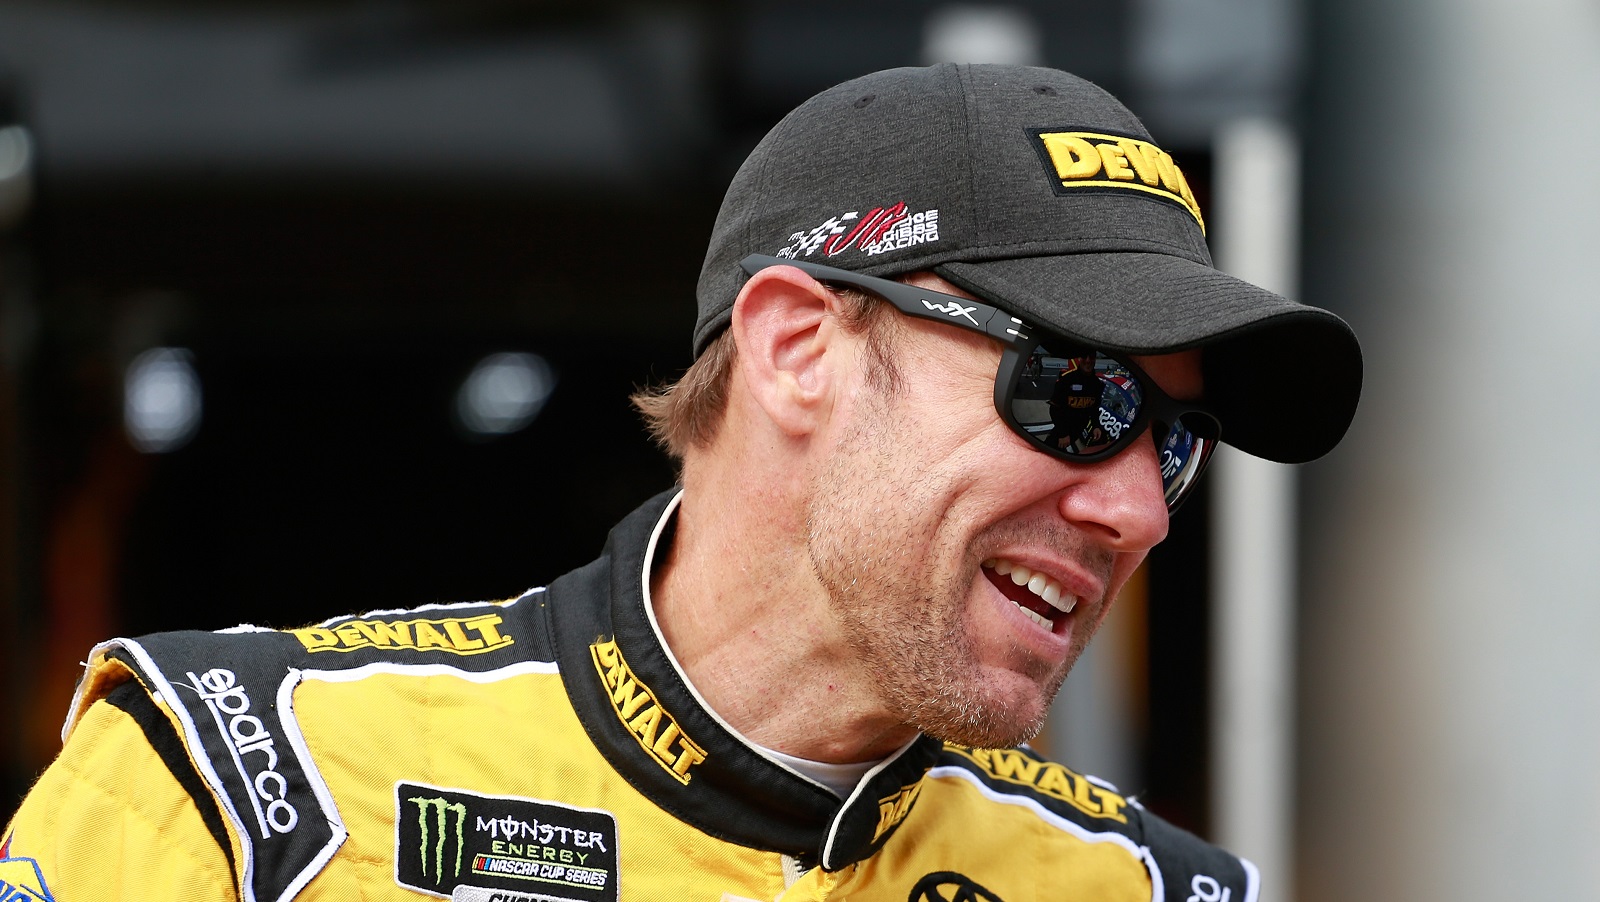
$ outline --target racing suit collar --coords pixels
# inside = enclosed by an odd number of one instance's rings
[[[647,568],[660,541],[667,540],[681,490],[668,491],[649,501],[614,527],[599,559],[550,585],[552,638],[567,690],[589,736],[614,768],[659,806],[705,832],[737,844],[787,854],[834,871],[869,856],[886,841],[914,803],[923,777],[942,745],[930,737],[917,738],[874,768],[843,803],[830,791],[765,756],[703,704],[684,677],[661,638],[648,605]]]

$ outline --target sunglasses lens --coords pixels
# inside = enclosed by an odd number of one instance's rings
[[[1144,402],[1144,391],[1137,377],[1123,364],[1110,357],[1074,350],[1056,353],[1041,344],[1027,357],[1012,396],[1011,413],[1016,423],[1039,441],[1069,456],[1088,456],[1110,449],[1134,423]]]
[[[1067,344],[1037,344],[1021,365],[1010,399],[1010,415],[1015,426],[1063,457],[1098,459],[1123,447],[1149,400],[1140,376],[1126,364],[1110,356]],[[1158,421],[1153,424],[1168,509],[1174,508],[1195,484],[1211,454],[1221,431],[1215,418],[1201,411],[1184,411],[1170,427]],[[1172,402],[1154,402],[1159,409]]]
[[[1215,446],[1216,431],[1213,420],[1199,413],[1182,416],[1158,444],[1158,449],[1165,497],[1169,510],[1175,507],[1197,480]]]

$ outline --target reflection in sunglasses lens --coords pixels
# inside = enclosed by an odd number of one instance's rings
[[[1113,357],[1066,344],[1037,344],[1023,361],[1010,395],[1010,418],[1017,429],[1066,457],[1088,457],[1111,452],[1130,436],[1150,402],[1147,386],[1131,365]],[[1152,422],[1150,429],[1158,454],[1164,492],[1169,509],[1173,509],[1195,484],[1219,438],[1219,427],[1214,418],[1201,411],[1187,411],[1176,415],[1176,423]],[[1157,417],[1166,408],[1158,404]]]
[[[1038,440],[1069,455],[1088,455],[1110,448],[1128,428],[1132,428],[1143,401],[1143,391],[1135,375],[1125,366],[1110,358],[1071,350],[1055,353],[1041,344],[1028,356],[1012,396],[1011,411],[1017,423]]]

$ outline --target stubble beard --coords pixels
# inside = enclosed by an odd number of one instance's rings
[[[936,518],[925,516],[938,500],[915,490],[921,478],[904,451],[880,447],[893,426],[875,417],[873,423],[846,441],[811,485],[807,517],[808,549],[814,573],[830,598],[831,608],[883,706],[903,723],[941,740],[982,748],[1006,748],[1029,740],[1043,728],[1048,708],[1087,637],[1075,637],[1074,652],[1058,671],[1038,661],[1021,674],[1036,685],[1023,700],[1003,692],[985,673],[966,623],[969,594],[980,567],[968,548],[940,546]],[[1032,660],[1015,647],[1007,651],[1009,660]]]

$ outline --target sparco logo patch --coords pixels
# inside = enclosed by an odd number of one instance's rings
[[[692,766],[707,759],[704,749],[684,734],[675,719],[665,711],[652,691],[638,680],[627,664],[614,640],[591,644],[591,654],[599,676],[609,691],[609,697],[619,719],[647,753],[673,778],[686,785],[690,782]]]
[[[213,668],[198,675],[191,671],[186,676],[212,714],[221,733],[230,745],[235,766],[246,784],[255,790],[248,794],[263,839],[293,831],[298,824],[299,814],[287,799],[289,783],[279,771],[279,754],[274,737],[261,719],[252,713],[252,701],[232,670]]]
[[[1200,208],[1181,170],[1170,155],[1152,143],[1131,137],[1067,130],[1034,130],[1031,134],[1051,176],[1054,193],[1064,196],[1075,190],[1096,189],[1134,190],[1175,203],[1189,212],[1204,231],[1205,225]]]
[[[820,250],[823,256],[831,258],[853,249],[871,256],[939,240],[939,210],[935,209],[912,213],[902,201],[888,206],[875,207],[864,214],[859,211],[843,212],[810,229],[791,233],[789,245],[776,251],[774,256],[786,259],[810,257]]]
[[[329,628],[310,627],[289,631],[311,652],[333,651],[348,652],[364,648],[404,649],[421,652],[437,651],[463,655],[474,655],[494,651],[514,644],[513,638],[498,631],[503,619],[497,613],[465,618],[390,620],[358,620],[346,622]]]
[[[971,748],[946,742],[945,749],[968,759],[996,780],[1030,787],[1040,793],[1067,803],[1086,814],[1126,823],[1127,817],[1123,812],[1129,803],[1124,797],[1059,764],[1034,758],[1014,749],[996,750]]]
[[[619,898],[615,818],[608,812],[519,797],[491,796],[403,781],[396,784],[396,830],[395,879],[399,885],[436,896],[472,902],[567,902],[571,900],[614,902]]]
[[[999,896],[962,874],[955,872],[946,871],[930,873],[919,880],[908,897],[908,902],[1004,902]]]

